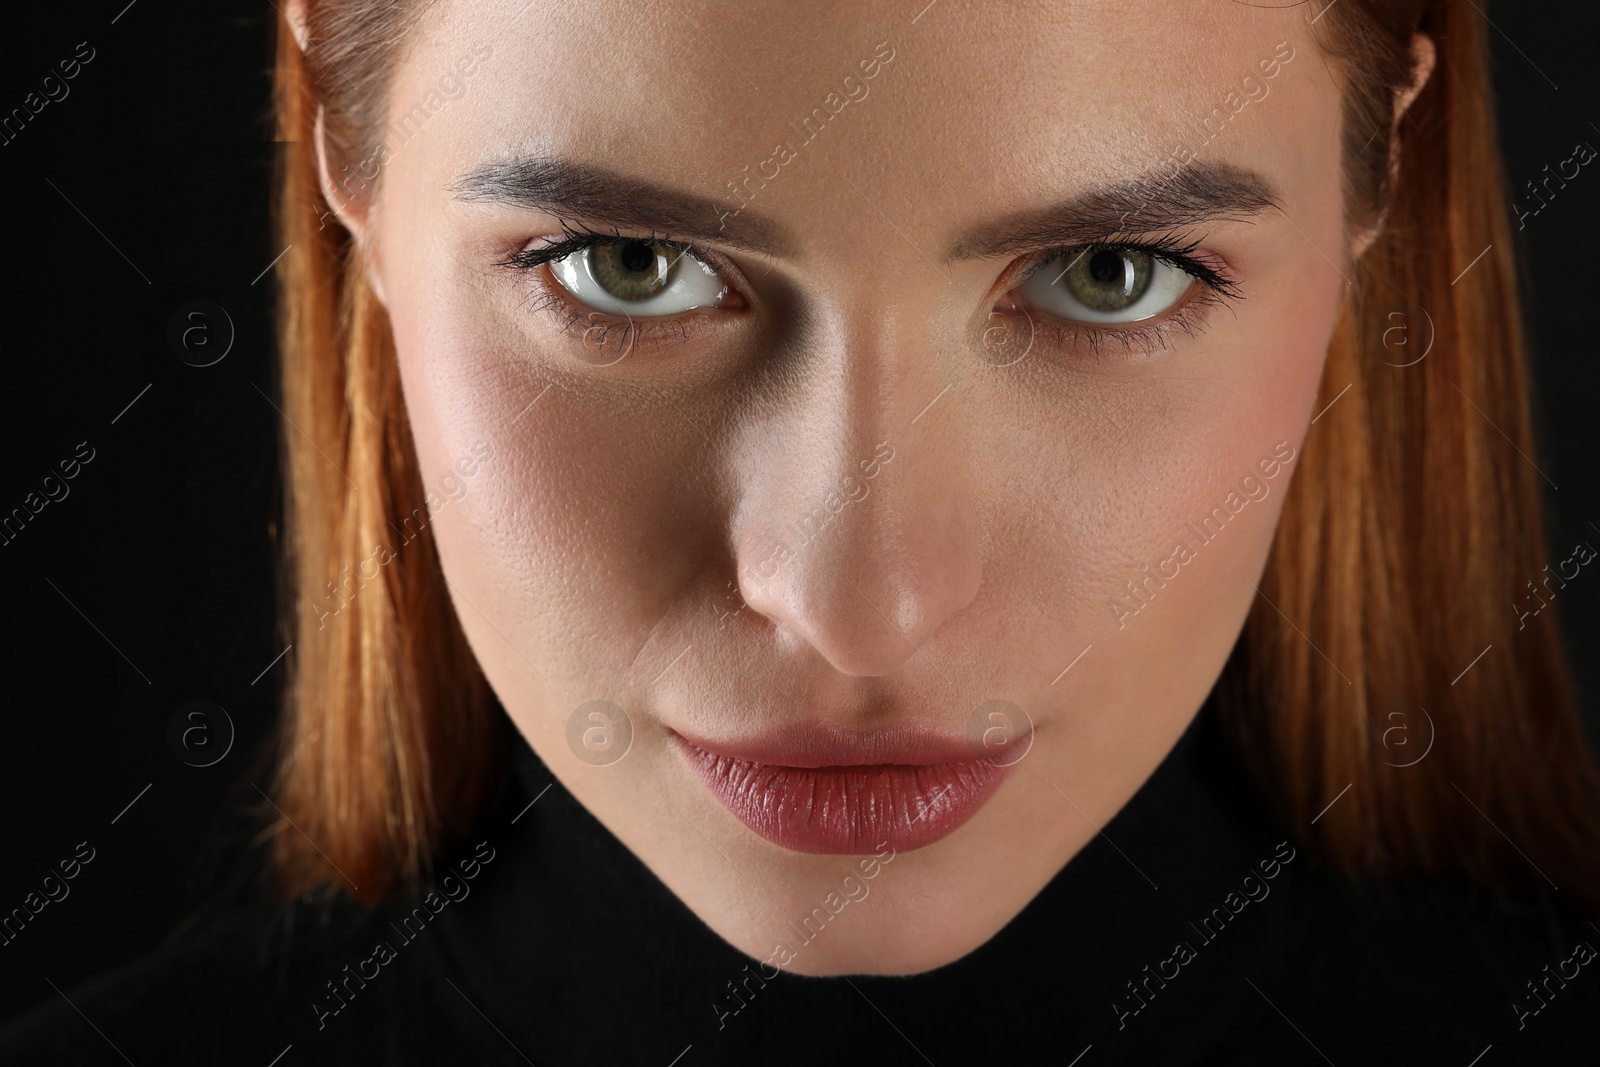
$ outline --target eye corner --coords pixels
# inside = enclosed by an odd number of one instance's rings
[[[652,233],[648,236],[581,230],[563,221],[562,235],[534,239],[500,260],[501,266],[533,273],[538,283],[567,301],[585,309],[630,320],[666,318],[705,308],[736,309],[743,306],[743,298],[728,299],[736,289],[718,263],[694,246]]]
[[[1166,234],[1158,236],[1100,240],[1042,251],[1018,268],[993,309],[1013,316],[1025,314],[1056,337],[1061,346],[1094,361],[1116,359],[1120,353],[1105,351],[1109,347],[1150,356],[1170,348],[1182,337],[1194,337],[1204,332],[1214,309],[1242,299],[1241,284],[1227,262],[1187,234]],[[1119,259],[1089,266],[1087,259],[1109,252]]]

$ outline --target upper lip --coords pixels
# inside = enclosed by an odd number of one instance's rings
[[[992,756],[977,742],[930,725],[904,725],[891,728],[859,729],[811,724],[790,724],[757,737],[712,740],[673,730],[680,740],[712,756],[771,766],[813,769],[825,768],[900,766],[929,766],[980,762]]]

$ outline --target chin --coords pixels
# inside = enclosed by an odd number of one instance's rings
[[[840,929],[841,938],[833,944],[813,944],[798,952],[788,964],[778,966],[787,973],[815,977],[834,977],[850,975],[901,977],[926,973],[958,961],[988,941],[997,930],[952,930],[948,925],[911,910],[896,910],[888,924],[878,922],[878,916],[861,915],[860,929]],[[930,929],[938,932],[930,938]]]

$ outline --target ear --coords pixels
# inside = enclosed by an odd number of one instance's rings
[[[341,172],[351,176],[343,183],[335,183],[329,173],[324,122],[324,110],[319,103],[314,130],[314,136],[320,189],[324,199],[340,223],[351,235],[366,270],[367,280],[380,303],[388,306],[380,275],[375,266],[369,223],[373,199],[371,178],[359,172],[368,166],[364,162],[358,170],[346,165]],[[356,189],[347,188],[353,183]]]
[[[309,38],[306,19],[306,9],[305,0],[287,0],[280,10],[288,23],[298,45],[303,53],[306,49]]]
[[[1418,33],[1413,35],[1411,46],[1413,76],[1411,84],[1397,94],[1394,119],[1395,127],[1423,89],[1434,70],[1437,60],[1437,54],[1435,44],[1429,36]]]
[[[319,102],[314,123],[313,138],[319,187],[323,198],[337,220],[351,235],[367,268],[368,281],[379,301],[386,304],[381,280],[373,267],[369,236],[369,224],[374,174],[364,173],[374,161],[368,160],[355,167],[345,163],[339,170],[346,180],[336,183],[329,165],[324,106]],[[288,0],[281,11],[303,53],[310,43],[305,0]]]
[[[1434,71],[1437,61],[1437,51],[1431,38],[1420,33],[1413,35],[1411,42],[1412,78],[1409,84],[1396,90],[1394,100],[1389,142],[1390,148],[1388,166],[1391,187],[1398,179],[1402,147],[1400,133],[1401,120],[1419,95]],[[1353,243],[1353,258],[1358,258],[1368,250],[1384,228],[1387,216],[1386,212],[1367,230],[1359,235]]]

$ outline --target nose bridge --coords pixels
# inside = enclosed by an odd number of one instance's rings
[[[742,458],[741,504],[736,532],[740,590],[747,604],[814,649],[843,673],[873,677],[899,670],[946,621],[975,597],[980,577],[979,541],[969,474],[960,445],[964,433],[947,370],[919,339],[923,332],[880,312],[873,319],[841,320],[819,336],[798,376]]]

